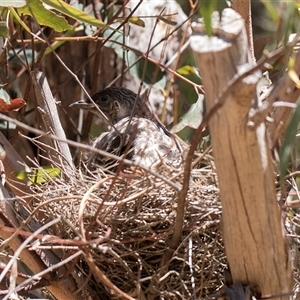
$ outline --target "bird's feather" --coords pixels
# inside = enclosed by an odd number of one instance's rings
[[[128,117],[119,121],[111,131],[101,134],[95,141],[93,145],[94,147],[114,154],[131,160],[135,163],[144,167],[152,168],[164,163],[175,168],[179,167],[182,161],[181,150],[173,136],[166,135],[164,129],[156,123],[147,119],[134,117],[132,118]],[[90,159],[90,163],[102,164],[106,165],[112,161],[100,155],[92,155]]]

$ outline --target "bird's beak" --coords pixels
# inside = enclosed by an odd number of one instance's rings
[[[69,107],[74,107],[84,109],[90,109],[94,108],[94,104],[90,102],[88,102],[85,100],[80,100],[76,102],[70,104]]]

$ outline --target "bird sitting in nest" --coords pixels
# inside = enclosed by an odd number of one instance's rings
[[[94,103],[88,99],[77,101],[69,106],[89,110],[97,115],[101,117],[106,116],[111,125],[110,131],[102,133],[93,143],[93,147],[130,160],[136,164],[148,168],[156,168],[162,164],[165,164],[174,168],[179,168],[182,162],[182,149],[174,136],[158,121],[150,110],[148,106],[137,94],[130,90],[122,87],[109,87],[91,96]],[[110,169],[114,169],[118,164],[116,161],[112,162],[112,159],[92,152],[90,157],[88,166],[92,169],[97,165],[103,165]]]

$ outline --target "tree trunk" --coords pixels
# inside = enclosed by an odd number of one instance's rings
[[[191,43],[205,88],[207,108],[211,109],[217,105],[221,107],[212,118],[209,125],[220,189],[220,194],[223,210],[223,234],[226,253],[234,285],[240,283],[244,285],[258,285],[263,296],[276,295],[273,299],[288,299],[286,293],[290,293],[292,288],[292,273],[281,222],[280,210],[276,202],[274,170],[266,140],[265,127],[264,123],[253,129],[248,128],[249,111],[260,106],[259,100],[256,96],[256,85],[261,75],[260,71],[252,72],[251,75],[241,77],[242,74],[255,66],[249,49],[244,22],[240,15],[230,9],[225,9],[220,20],[218,15],[214,15],[212,25],[215,36],[210,37],[206,36],[202,25],[195,27],[195,33],[192,38]]]

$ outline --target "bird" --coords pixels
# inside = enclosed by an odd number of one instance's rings
[[[92,102],[89,98],[72,103],[69,107],[74,107],[88,110],[103,118],[103,113],[111,124],[111,129],[97,137],[93,143],[93,147],[130,160],[137,165],[151,169],[157,169],[160,165],[164,164],[176,169],[180,168],[183,160],[182,149],[178,141],[155,117],[145,100],[138,96],[135,92],[123,87],[108,87],[91,96]],[[88,162],[89,169],[99,165],[103,165],[111,169],[115,169],[118,164],[118,162],[93,152],[90,156]]]

